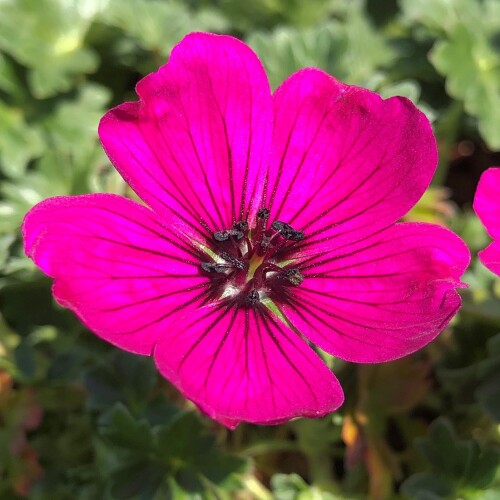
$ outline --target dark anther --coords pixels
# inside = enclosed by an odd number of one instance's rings
[[[290,234],[289,234],[287,239],[293,241],[300,241],[304,239],[305,237],[305,235],[303,231],[299,230],[295,230]]]
[[[293,241],[300,241],[304,239],[305,235],[302,231],[293,229],[290,225],[279,220],[275,220],[272,224],[272,228],[283,236],[285,239]]]
[[[269,209],[265,208],[262,208],[258,210],[257,215],[258,218],[266,220],[269,218],[270,213]]]
[[[252,305],[256,304],[261,301],[260,300],[259,293],[255,290],[251,290],[246,297],[245,300],[247,303]]]
[[[282,222],[278,220],[275,220],[272,224],[272,228],[276,231],[283,235],[285,237],[289,234],[293,232],[294,230],[289,224]]]
[[[240,221],[233,224],[233,228],[238,231],[243,232],[247,231],[248,227],[248,222],[246,221]]]
[[[289,268],[281,273],[279,276],[281,278],[287,279],[291,284],[296,286],[300,285],[303,281],[304,277],[297,268]]]
[[[226,230],[218,231],[213,233],[213,236],[215,240],[220,242],[227,241],[230,237],[234,237],[236,239],[240,239],[244,237],[244,233],[240,230],[236,229],[228,229],[230,230]]]
[[[245,233],[240,230],[234,229],[231,230],[228,230],[229,235],[233,237],[238,240],[243,238]]]
[[[221,258],[230,263],[235,267],[242,270],[245,269],[245,265],[243,261],[231,255],[227,252],[222,252],[220,255]]]
[[[226,230],[222,230],[224,231],[218,231],[213,233],[213,236],[215,240],[220,242],[225,241],[227,241],[229,238],[229,232]]]
[[[262,237],[262,239],[259,243],[260,247],[264,250],[267,251],[269,248],[271,244],[271,237],[268,236],[264,234]]]
[[[202,262],[201,264],[201,268],[205,271],[211,273],[224,273],[227,269],[227,265],[218,263],[212,263]]]

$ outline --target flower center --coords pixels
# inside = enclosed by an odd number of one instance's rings
[[[268,225],[269,209],[263,208],[258,211],[255,226],[250,228],[246,220],[234,223],[232,228],[225,229],[214,232],[211,247],[216,249],[210,255],[211,261],[201,262],[201,272],[211,278],[212,296],[241,306],[252,307],[264,301],[285,301],[290,291],[290,287],[300,286],[304,278],[299,269],[293,266],[296,250],[296,243],[303,240],[305,236],[303,232],[295,229],[287,223],[277,220]]]

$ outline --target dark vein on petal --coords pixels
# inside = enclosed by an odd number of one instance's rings
[[[314,134],[307,147],[305,147],[301,158],[297,167],[295,167],[295,172],[293,178],[292,178],[288,187],[285,191],[285,193],[278,209],[275,215],[275,218],[279,218],[279,216],[287,200],[289,195],[292,191],[295,183],[301,171],[312,148],[318,137],[324,122],[328,116],[331,111],[327,109],[323,114],[320,120],[315,133]],[[282,164],[286,159],[286,158],[282,159]]]
[[[342,267],[333,268],[329,268],[327,272],[329,274],[339,271],[361,267],[378,262],[395,258],[404,266],[408,267],[408,262],[404,262],[398,258],[408,255],[417,258],[428,257],[430,261],[432,256],[432,252],[436,247],[431,245],[426,245],[419,248],[409,248],[389,253],[384,253],[383,255],[350,263]],[[332,262],[337,260],[334,257],[331,259],[326,259],[320,264]],[[422,256],[420,252],[427,249],[432,251]],[[314,264],[300,269],[305,269],[316,267],[318,264]],[[328,276],[324,272],[319,275]],[[311,277],[315,275],[307,275]]]
[[[269,382],[271,401],[273,409],[275,415],[277,415],[276,403],[275,396],[275,387],[269,366],[268,361],[266,354],[266,350],[264,344],[262,332],[260,326],[259,319],[261,319],[264,326],[266,326],[262,311],[258,307],[252,310],[253,312],[257,334],[260,342],[262,356],[266,370],[267,377]],[[289,400],[283,392],[282,394],[288,402]],[[259,313],[259,316],[256,314]]]
[[[131,233],[144,237],[153,238],[153,235],[158,237],[162,241],[156,242],[164,244],[164,241],[167,241],[179,249],[187,253],[193,257],[198,258],[199,254],[191,247],[185,245],[183,241],[179,239],[177,235],[157,222],[153,218],[149,219],[157,224],[163,231],[161,233],[137,220],[132,218],[125,214],[116,212],[106,208],[99,208],[95,207],[96,209],[111,213],[131,223],[131,226],[118,225],[116,221],[109,221],[102,220],[98,222],[109,231],[120,237],[128,236]],[[139,226],[147,230],[149,234],[137,231],[133,226]],[[177,236],[177,240],[175,241],[166,233],[167,231],[176,236]],[[117,227],[121,228],[124,232],[117,231]],[[94,222],[94,219],[88,218],[89,222]],[[80,222],[84,221],[82,218]]]
[[[187,112],[183,102],[179,99],[179,104],[182,109],[183,116],[185,117],[186,125],[186,131],[190,141],[192,149],[195,154],[197,161],[198,169],[201,174],[204,181],[204,184],[208,191],[213,207],[219,218],[219,227],[221,228],[225,226],[223,217],[220,211],[215,199],[214,194],[211,188],[211,184],[208,179],[207,173],[203,166],[199,151],[192,135],[189,120],[189,115]],[[201,92],[195,92],[195,93],[200,101],[201,96]],[[196,80],[198,80],[198,76],[196,74]],[[199,104],[198,109],[202,109]],[[198,83],[196,87],[199,87]]]
[[[356,327],[375,332],[375,336],[379,335],[383,332],[383,338],[388,338],[394,340],[399,343],[403,340],[409,340],[391,334],[388,332],[399,332],[401,331],[408,332],[409,328],[418,328],[419,330],[435,323],[431,319],[418,323],[407,324],[402,326],[389,326],[386,321],[383,321],[383,330],[380,327],[374,326],[374,323],[369,325],[352,321],[344,316],[334,313],[333,311],[339,311],[330,304],[328,310],[314,302],[311,302],[301,297],[301,301],[300,306],[305,309],[308,313],[315,317],[326,327],[338,332],[331,326],[313,312],[313,309],[319,311],[325,315]],[[357,341],[361,342],[361,340],[350,336],[343,332],[342,335]],[[425,336],[426,332],[425,331],[419,336]],[[414,335],[409,338],[417,338],[419,337]],[[374,345],[376,344],[365,342],[369,345]],[[320,335],[325,338],[321,333]],[[351,313],[353,317],[355,316]]]
[[[151,146],[149,139],[149,134],[146,134],[140,126],[139,129],[144,141],[155,158],[158,165],[160,166],[161,170],[179,194],[185,203],[175,196],[157,181],[158,185],[164,189],[196,222],[200,223],[205,230],[209,231],[209,227],[204,219],[191,212],[192,202],[180,187],[179,183],[172,178],[162,159],[156,153],[156,148]],[[183,177],[186,186],[188,186],[193,197],[197,200],[199,209],[204,210],[205,214],[210,222],[214,225],[214,221],[199,196],[195,189],[193,189],[192,182],[188,178],[184,168],[182,168],[165,137],[165,135],[159,125],[158,121],[156,120],[150,120],[157,132],[156,137],[159,137],[172,162],[176,165],[178,173]],[[176,141],[178,151],[179,150],[178,141]],[[153,177],[151,173],[150,177]]]
[[[288,363],[292,369],[299,377],[303,381],[304,385],[308,388],[315,401],[318,402],[317,397],[314,391],[308,381],[295,365],[284,350],[280,343],[271,329],[265,319],[273,324],[277,331],[279,331],[283,336],[290,344],[290,339],[287,339],[286,335],[281,329],[281,325],[278,325],[272,316],[267,311],[263,311],[259,310],[264,326],[267,331],[269,336],[280,352],[283,357]]]
[[[235,319],[238,312],[238,308],[236,306],[233,310],[233,313],[229,321],[229,323],[224,334],[215,351],[204,380],[203,387],[206,389],[210,377],[212,373],[212,371],[222,349],[225,344],[227,339],[231,333],[232,328],[234,324]],[[184,359],[188,358],[187,357],[192,351],[185,355]],[[221,319],[225,314],[218,318]],[[227,312],[229,312],[229,308],[227,308]],[[234,330],[232,334],[235,334]]]
[[[192,261],[185,259],[183,259],[178,256],[154,250],[136,246],[129,243],[114,240],[98,235],[87,236],[89,237],[81,236],[78,237],[85,240],[92,239],[96,239],[110,243],[115,244],[118,246],[122,246],[136,250],[142,252],[167,258],[188,264],[195,266],[198,265],[198,261]]]
[[[304,316],[303,311],[305,311],[323,325],[327,330],[331,330],[341,337],[347,338],[357,343],[369,346],[377,349],[381,346],[377,343],[368,342],[358,337],[354,337],[334,327],[332,324],[325,321],[312,310],[312,307],[306,307],[310,304],[304,305],[301,300],[299,308],[295,303],[291,302],[289,305],[295,312],[306,324],[310,324],[310,318]],[[329,345],[332,341],[319,331],[321,330],[316,330],[317,334],[324,339]],[[384,345],[384,348],[397,352],[397,349]],[[337,319],[335,315],[326,313],[328,317],[331,316]],[[355,323],[354,324],[363,328],[363,326]]]
[[[130,331],[124,332],[121,334],[125,335],[129,335],[137,333],[139,331],[154,325],[160,323],[166,319],[173,314],[185,308],[190,305],[194,304],[196,301],[200,299],[206,295],[206,291],[204,289],[203,291],[188,301],[179,305],[173,309],[164,314],[159,317],[154,319],[143,325]]]
[[[292,124],[291,123],[289,127],[287,139],[284,150],[281,157],[277,175],[274,184],[269,202],[269,208],[271,211],[274,201],[274,200],[283,171],[283,165],[289,148],[291,143],[292,136],[294,133],[295,127],[300,116],[302,108],[305,106],[305,100],[297,110],[295,117]]]
[[[166,204],[164,200],[160,198],[155,194],[148,190],[147,191],[143,185],[140,189],[147,192],[151,198],[155,199],[158,203],[170,212],[173,213],[182,220],[194,230],[204,237],[206,237],[206,233],[201,230],[198,226],[194,224],[179,213]],[[186,209],[184,205],[178,201],[178,199],[160,183],[157,178],[155,178],[151,172],[145,169],[141,170],[157,185],[160,190],[164,191],[181,205],[189,215],[193,215],[190,211]],[[135,156],[133,151],[129,148],[127,143],[122,142],[122,147],[128,151],[130,155],[139,166],[143,163]],[[132,178],[123,170],[125,179],[131,180]],[[131,186],[135,184],[135,182],[129,182]],[[201,222],[197,219],[195,219],[197,223]]]
[[[166,298],[180,294],[188,293],[198,289],[207,287],[210,283],[202,283],[200,284],[185,288],[167,292],[163,294],[150,297],[137,301],[110,308],[99,309],[99,311],[104,312],[114,312],[119,311],[140,305],[151,303],[162,300]],[[138,290],[137,292],[141,293],[145,293],[145,290]]]
[[[184,364],[194,351],[208,335],[220,320],[221,320],[229,313],[230,309],[222,304],[215,305],[215,309],[210,310],[202,319],[204,319],[211,315],[216,314],[220,312],[212,322],[206,327],[204,331],[196,340],[186,352],[184,355],[178,368],[179,372],[181,370]]]
[[[347,146],[358,142],[360,137],[366,126],[356,129],[356,137],[350,141],[342,141],[342,151],[341,151],[336,165],[312,195],[305,199],[302,205],[290,219],[289,217],[289,223],[293,223],[296,219],[306,208],[311,202],[318,197],[320,192],[328,185],[330,181],[346,161],[353,148]],[[348,120],[348,129],[345,137],[349,137],[352,126],[354,120]],[[337,109],[332,108],[332,113]]]

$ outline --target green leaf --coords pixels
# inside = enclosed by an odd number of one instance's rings
[[[360,9],[352,7],[346,10],[344,22],[331,20],[313,28],[300,30],[289,27],[280,27],[269,33],[252,33],[247,41],[256,51],[266,68],[272,87],[276,87],[292,73],[303,67],[319,67],[339,79],[351,84],[368,84],[378,70],[392,60],[393,54],[383,37],[373,29]]]
[[[338,496],[332,493],[323,490],[317,487],[308,485],[300,475],[294,473],[290,474],[283,474],[279,473],[272,476],[271,481],[273,496],[277,500],[345,500],[352,497],[346,495]]]
[[[308,486],[304,479],[297,474],[275,474],[271,479],[271,486],[274,494],[277,500],[295,500],[299,492],[308,490]]]
[[[263,28],[267,29],[281,25],[291,25],[295,27],[309,27],[332,15],[342,12],[345,2],[336,0],[327,1],[323,0],[252,0],[252,2],[242,2],[238,0],[218,0],[220,9],[230,21],[230,25],[240,31],[248,33]]]
[[[482,24],[482,19],[481,10],[479,6],[479,2],[467,0],[400,0],[403,20],[407,25],[413,26],[418,23],[422,24],[434,34],[451,31],[458,24],[464,19],[468,19],[471,24]]]
[[[74,350],[69,352],[60,352],[54,357],[47,374],[47,378],[51,381],[70,382],[77,378],[80,373],[81,373],[83,357],[82,352],[78,350]]]
[[[22,109],[10,107],[0,102],[0,169],[9,177],[17,178],[24,174],[27,163],[32,159],[40,155],[44,149],[44,146],[40,132],[37,128],[28,125],[25,120],[24,114]]]
[[[123,404],[117,402],[112,409],[101,417],[101,423],[103,423],[100,430],[101,435],[112,444],[118,446],[129,449],[134,452],[134,455],[140,452],[147,453],[152,449],[153,441],[151,430],[148,423],[145,419],[137,420],[133,417]]]
[[[122,402],[133,408],[143,411],[157,382],[157,373],[150,359],[133,355],[122,351],[113,351],[109,357],[106,366],[96,366],[88,370],[84,377],[84,381],[89,394],[88,403],[90,407],[96,409],[109,407],[112,403]]]
[[[12,235],[5,235],[0,238],[0,270],[4,270],[5,266],[6,266],[10,255],[10,251],[11,247],[15,240],[15,237]]]
[[[475,396],[477,400],[490,416],[498,422],[500,422],[500,334],[496,335],[487,342],[488,358],[475,365],[480,382],[478,387],[475,392]]]
[[[24,377],[28,378],[32,378],[35,376],[36,370],[35,351],[29,339],[23,339],[14,351],[14,355],[15,363],[19,371]]]
[[[84,375],[84,383],[88,393],[87,403],[90,408],[97,409],[107,408],[111,405],[117,402],[123,401],[123,394],[118,381],[108,370],[100,367],[92,367]]]
[[[61,100],[53,113],[46,118],[42,123],[51,146],[57,150],[61,155],[71,156],[75,163],[89,169],[91,165],[86,165],[85,161],[89,154],[99,145],[97,133],[98,124],[106,109],[111,96],[109,90],[103,86],[91,83],[87,83],[79,87],[78,92],[74,98]]]
[[[339,56],[346,48],[346,40],[341,34],[339,23],[332,21],[313,29],[300,31],[290,27],[281,27],[268,34],[264,32],[251,34],[247,41],[258,54],[266,69],[272,88],[276,88],[291,74],[301,68],[315,66],[337,75],[342,71],[338,66]]]
[[[420,86],[417,81],[411,80],[404,80],[398,82],[387,85],[381,88],[379,92],[381,96],[385,99],[394,96],[402,96],[406,97],[416,104],[420,98],[421,90]]]
[[[140,402],[145,400],[157,384],[158,378],[158,374],[150,357],[142,357],[119,351],[115,351],[112,357],[112,364],[115,375],[121,386],[125,388],[124,392],[132,402]]]
[[[487,347],[488,351],[491,356],[499,356],[500,358],[500,334],[498,334],[488,340]]]
[[[500,457],[500,452],[496,449],[489,449],[481,450],[477,444],[475,443],[473,455],[467,477],[467,487],[477,490],[480,490],[484,489],[490,485],[494,479],[498,469]]]
[[[195,462],[196,469],[205,477],[213,483],[217,485],[224,485],[227,481],[229,475],[237,473],[243,473],[246,469],[248,464],[246,460],[240,457],[230,455],[226,455],[214,448],[213,452],[208,454],[200,454]]]
[[[213,14],[211,10],[201,9],[194,13],[185,3],[172,0],[110,0],[102,15],[102,20],[106,23],[121,28],[126,34],[135,38],[143,48],[154,51],[167,56],[174,45],[180,41],[187,33],[194,31],[224,31],[228,27],[223,17]]]
[[[478,120],[479,131],[490,149],[500,149],[500,54],[495,45],[500,29],[500,6],[496,0],[473,1],[467,0],[401,0],[403,22],[414,30],[419,24],[424,27],[424,35],[431,39],[438,38],[429,56],[436,70],[446,78],[446,89],[449,96],[463,102],[466,111]]]
[[[449,38],[437,42],[430,55],[431,61],[439,72],[446,77],[446,88],[450,96],[464,101],[465,110],[473,116],[477,117],[479,130],[485,141],[491,149],[500,149],[500,57],[491,46],[483,31],[479,30],[477,26],[467,26],[459,23],[450,34]]]
[[[143,415],[147,419],[151,426],[167,426],[180,412],[180,408],[166,399],[165,395],[161,394],[148,403]]]
[[[458,439],[451,424],[447,419],[440,417],[431,424],[426,437],[415,439],[415,447],[426,460],[431,469],[428,473],[412,475],[403,485],[403,491],[413,498],[433,498],[432,495],[437,495],[441,498],[467,491],[481,490],[487,487],[494,479],[500,457],[500,452],[492,448],[480,448],[477,442],[473,440],[462,440]]]
[[[448,498],[454,493],[454,486],[448,479],[437,476],[431,473],[418,473],[413,475],[402,484],[401,489],[402,493],[411,498],[418,500],[441,500],[444,498]]]
[[[427,438],[416,439],[416,447],[436,472],[440,473],[453,478],[460,478],[463,472],[462,468],[469,460],[471,452],[467,443],[457,441],[453,428],[449,421],[443,418],[439,418],[430,425]]]
[[[187,468],[183,468],[175,473],[174,477],[176,482],[181,488],[187,492],[196,493],[200,493],[204,491],[204,486],[201,478],[197,471]]]
[[[34,205],[44,199],[53,196],[85,193],[91,190],[92,179],[100,165],[108,163],[97,137],[97,126],[110,96],[108,90],[101,86],[93,84],[85,84],[80,87],[79,91],[73,99],[62,99],[55,107],[53,113],[47,116],[34,127],[26,125],[10,108],[4,108],[0,103],[0,162],[11,179],[1,185],[0,192],[4,199],[0,204],[0,233],[16,230],[20,225],[25,213]],[[36,161],[33,169],[24,174],[24,168],[28,161],[43,152],[42,157]],[[4,125],[7,133],[2,134]]]
[[[386,37],[379,31],[375,30],[364,12],[364,2],[357,0],[346,2],[346,10],[342,24],[347,44],[347,50],[341,56],[344,75],[333,75],[348,83],[360,85],[372,88],[371,82],[377,75],[379,71],[387,66],[394,60],[395,54]]]
[[[83,2],[70,2],[63,0],[1,0],[2,14],[0,18],[0,48],[9,54],[22,64],[29,68],[28,81],[35,97],[40,98],[50,97],[58,92],[70,90],[76,76],[94,71],[97,65],[97,58],[93,52],[84,47],[84,39],[93,18],[100,8],[101,2],[97,0],[87,0]]]
[[[157,429],[157,436],[158,450],[161,455],[168,459],[172,458],[185,460],[188,463],[196,459],[199,454],[205,453],[212,447],[214,442],[213,437],[205,433],[200,421],[196,415],[192,412],[181,413],[170,423]]]
[[[0,192],[4,199],[0,204],[0,232],[5,232],[14,231],[18,229],[26,212],[34,205],[45,198],[56,195],[67,194],[71,192],[71,184],[70,173],[63,170],[59,170],[57,159],[51,151],[40,160],[39,169],[28,173],[21,179],[14,181],[4,181],[0,188]],[[57,171],[61,175],[55,175]]]
[[[111,485],[111,497],[118,500],[124,500],[138,496],[145,499],[151,499],[160,487],[165,476],[165,472],[160,464],[150,461],[140,461],[122,468],[114,472],[110,479]]]
[[[204,479],[219,486],[226,484],[232,474],[244,472],[247,464],[246,460],[236,456],[226,455],[216,447],[214,437],[206,432],[197,415],[192,412],[180,413],[174,420],[156,429],[157,452],[162,459],[171,465],[175,473],[176,482],[186,491],[201,491]]]
[[[21,100],[26,97],[23,93],[23,89],[21,87],[21,83],[15,71],[14,66],[11,61],[9,61],[0,51],[0,90],[2,90],[11,96],[15,97]]]

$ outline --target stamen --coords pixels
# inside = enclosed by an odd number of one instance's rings
[[[292,267],[299,257],[298,249],[289,243],[305,239],[304,231],[294,229],[290,224],[276,219],[269,225],[270,209],[263,207],[257,211],[257,217],[251,228],[247,220],[238,220],[232,223],[232,227],[213,232],[213,241],[210,249],[205,250],[205,258],[212,258],[212,262],[202,262],[201,267],[204,272],[217,274],[213,277],[213,294],[221,299],[228,298],[244,307],[254,307],[259,303],[265,302],[270,295],[275,300],[293,293],[292,287],[300,286],[305,278],[297,267]]]
[[[260,298],[259,293],[255,290],[251,290],[248,294],[245,299],[245,302],[251,305],[254,305],[260,302]]]
[[[243,261],[231,255],[227,252],[221,252],[220,257],[226,261],[230,263],[235,267],[242,270],[245,269],[245,265]]]
[[[279,274],[279,277],[283,279],[287,279],[292,285],[297,286],[301,284],[303,282],[304,278],[303,274],[296,268],[290,268],[286,270]]]
[[[202,262],[201,264],[201,268],[205,271],[211,273],[225,273],[228,268],[229,267],[225,264],[215,263]]]
[[[303,231],[299,230],[294,230],[294,232],[289,235],[287,239],[293,241],[300,241],[304,239],[305,237],[305,235]]]
[[[224,231],[218,231],[213,233],[213,236],[215,240],[220,242],[225,241],[227,241],[229,238],[229,234],[227,230],[222,230]]]
[[[243,220],[235,223],[233,225],[234,230],[241,232],[244,232],[248,230],[248,222]]]
[[[257,213],[257,217],[260,219],[267,220],[269,217],[270,213],[269,209],[265,208],[260,208]]]
[[[228,230],[229,235],[232,237],[233,237],[238,240],[243,238],[244,236],[244,232],[239,230],[234,229],[232,230]]]
[[[264,234],[262,237],[261,241],[259,243],[260,248],[264,251],[266,251],[270,248],[272,239],[271,237]]]
[[[215,240],[221,242],[229,240],[230,236],[238,240],[243,238],[245,236],[244,235],[243,231],[236,229],[231,229],[227,230],[217,231],[213,233],[213,236]]]
[[[281,234],[281,236],[287,240],[295,241],[299,241],[304,240],[305,236],[304,232],[300,230],[296,230],[288,224],[278,220],[275,220],[272,224],[272,228],[276,231]]]

